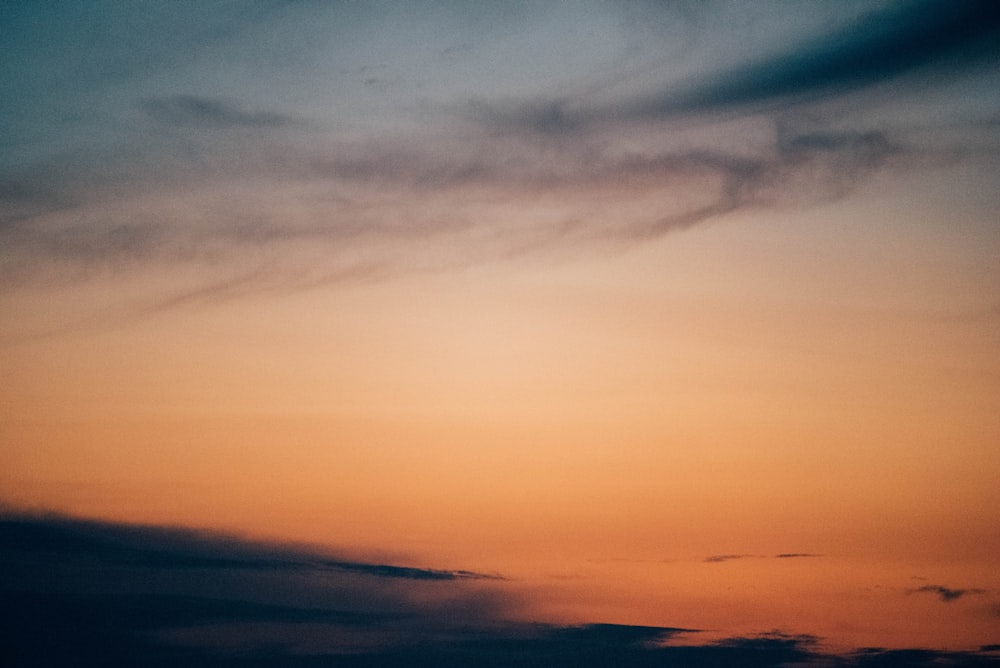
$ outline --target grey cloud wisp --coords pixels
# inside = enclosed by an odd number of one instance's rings
[[[293,118],[279,113],[246,110],[233,103],[224,100],[188,95],[177,95],[164,98],[150,98],[141,102],[140,107],[155,120],[171,125],[190,127],[224,128],[229,127],[259,127],[264,128],[285,126],[294,122]]]
[[[0,167],[0,277],[7,286],[56,285],[182,265],[203,273],[201,283],[179,286],[156,303],[171,304],[448,268],[523,255],[628,245],[751,208],[810,205],[840,199],[883,170],[906,169],[996,153],[995,142],[981,142],[984,102],[956,100],[948,142],[937,141],[935,126],[896,123],[895,110],[926,108],[922,93],[956,77],[972,77],[987,101],[1000,14],[993,3],[911,2],[844,6],[855,14],[824,32],[814,25],[780,49],[756,45],[744,60],[718,56],[714,44],[742,39],[738,23],[713,3],[679,13],[668,7],[651,9],[665,32],[637,30],[622,7],[605,2],[558,14],[500,4],[490,20],[458,15],[448,5],[431,3],[418,21],[404,8],[378,15],[355,3],[318,8],[292,2],[240,14],[198,10],[199,29],[188,34],[175,16],[165,36],[139,19],[125,47],[80,44],[80,62],[126,62],[129,47],[143,57],[126,68],[89,71],[87,89],[65,82],[41,95],[32,81],[68,55],[45,39],[84,39],[60,15],[25,6],[10,14],[11,29],[25,32],[9,47],[7,100],[0,109],[12,129]],[[592,50],[596,72],[569,64],[591,55],[564,35],[567,20],[607,37]],[[134,8],[95,2],[80,23],[128,24]],[[671,74],[678,36],[694,45],[688,69]],[[777,28],[789,21],[781,10],[766,7],[755,25]],[[533,70],[502,68],[521,48],[535,59]],[[388,86],[367,85],[374,68]],[[43,18],[50,28],[28,40]]]
[[[673,83],[661,91],[606,105],[588,105],[586,99],[570,97],[526,105],[519,114],[483,105],[483,111],[498,121],[506,120],[538,131],[555,133],[574,130],[589,124],[666,119],[697,113],[730,113],[759,105],[771,110],[784,108],[888,81],[922,67],[938,65],[942,68],[933,75],[945,78],[969,67],[990,67],[1000,55],[997,39],[1000,34],[1000,7],[989,1],[949,2],[922,0],[880,6],[832,33],[816,35],[769,56],[749,56],[749,63]]]
[[[959,599],[967,595],[984,594],[985,590],[977,588],[952,588],[940,585],[926,585],[909,591],[908,593],[928,593],[937,595],[942,602],[951,602]]]

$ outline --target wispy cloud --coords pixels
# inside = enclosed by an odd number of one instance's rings
[[[977,588],[952,588],[940,585],[927,585],[907,591],[911,594],[916,593],[929,593],[937,595],[942,602],[951,602],[971,594],[984,594],[985,590]]]
[[[775,555],[775,558],[783,559],[796,558],[816,558],[824,556],[820,554],[806,553],[782,553]]]
[[[149,98],[140,103],[141,108],[152,118],[165,124],[183,127],[200,127],[220,129],[229,128],[276,128],[290,125],[298,121],[291,116],[269,111],[256,111],[246,110],[236,103],[218,98],[209,98],[192,95],[176,95],[169,97]]]
[[[248,261],[268,270],[274,283],[289,285],[337,280],[379,265],[388,274],[504,258],[512,255],[638,242],[747,208],[809,204],[843,197],[868,175],[888,165],[906,164],[919,151],[894,142],[882,133],[812,132],[796,134],[784,129],[754,152],[735,152],[718,147],[631,153],[583,145],[547,155],[546,148],[482,137],[461,145],[416,148],[403,141],[306,149],[265,144],[241,146],[238,153],[220,147],[199,160],[177,188],[164,186],[176,179],[134,187],[126,197],[96,197],[72,177],[24,200],[24,180],[9,181],[7,189],[22,202],[10,210],[11,223],[0,232],[5,241],[0,271],[8,280],[43,275],[71,278],[165,262],[215,266],[227,273],[246,273]]]
[[[528,104],[512,113],[493,108],[489,114],[543,133],[565,132],[600,123],[666,119],[694,113],[729,111],[750,105],[783,106],[806,102],[883,82],[914,69],[947,59],[946,66],[950,71],[973,64],[986,65],[997,56],[996,38],[1000,30],[1000,12],[994,2],[982,1],[958,3],[935,0],[901,2],[869,12],[842,29],[795,44],[778,53],[745,65],[697,76],[694,80],[671,84],[663,90],[602,106],[572,97]]]
[[[722,563],[735,560],[768,558],[768,555],[750,554],[721,554],[705,557],[702,561],[705,563]],[[791,552],[789,553],[780,553],[769,558],[779,559],[816,558],[824,555],[809,553],[799,553]]]
[[[745,554],[723,554],[719,555],[712,555],[704,558],[703,563],[721,563],[729,561],[738,560],[757,557],[759,555]]]
[[[206,30],[162,36],[141,20],[134,50],[149,62],[92,83],[104,92],[99,109],[75,86],[47,99],[8,95],[9,115],[41,137],[64,137],[51,144],[12,134],[10,158],[0,163],[0,278],[5,286],[56,285],[181,266],[204,272],[204,284],[155,295],[139,311],[249,294],[440,270],[532,254],[560,254],[622,247],[750,210],[808,206],[844,198],[882,172],[932,166],[999,149],[978,139],[978,112],[950,120],[957,129],[941,140],[936,129],[895,120],[898,105],[925,106],[925,96],[879,86],[914,71],[976,72],[993,57],[1000,19],[993,3],[914,0],[861,11],[825,32],[804,31],[780,49],[757,44],[746,61],[718,56],[712,45],[739,39],[739,26],[715,5],[689,7],[681,21],[670,8],[646,8],[657,16],[629,23],[613,4],[562,17],[616,33],[595,74],[557,62],[547,69],[546,86],[516,76],[500,81],[496,64],[534,19],[550,30],[549,17],[526,9],[504,13],[508,32],[494,33],[494,25],[457,17],[448,5],[435,6],[426,18],[456,28],[445,42],[417,49],[413,21],[337,6],[321,10],[277,2],[231,22],[235,9],[199,16]],[[407,83],[377,94],[354,80],[373,63]],[[696,49],[681,75],[668,66],[678,38]],[[262,45],[260,81],[247,82],[243,57]],[[126,61],[117,46],[85,53],[99,63]],[[104,5],[86,20],[100,25],[126,20]],[[200,59],[210,59],[219,74],[218,93],[205,83]],[[327,24],[365,37],[333,41],[319,28]],[[784,25],[782,13],[761,13],[762,32]],[[555,52],[556,33],[540,41],[539,58]],[[846,93],[862,89],[872,94],[844,103]],[[927,75],[925,86],[939,86],[947,77]]]

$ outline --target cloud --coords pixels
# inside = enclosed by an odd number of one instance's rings
[[[796,46],[774,57],[710,77],[707,82],[696,82],[676,93],[669,91],[645,104],[637,106],[634,113],[664,114],[697,111],[799,96],[824,95],[884,81],[912,69],[969,49],[971,58],[985,62],[997,52],[991,41],[1000,30],[1000,12],[996,4],[987,0],[959,3],[936,0],[918,0],[899,3],[867,14],[846,28]]]
[[[798,32],[793,47],[754,55],[750,65],[733,64],[713,52],[713,41],[736,34],[734,24],[717,5],[694,8],[680,24],[694,35],[691,60],[705,65],[671,75],[674,19],[624,23],[609,5],[574,19],[600,30],[626,27],[623,51],[600,51],[599,74],[553,65],[544,87],[532,78],[494,81],[493,58],[537,19],[541,35],[552,26],[527,8],[502,26],[456,18],[444,4],[426,17],[456,29],[437,45],[388,38],[416,29],[403,13],[380,18],[364,10],[275,3],[224,29],[237,7],[210,14],[188,38],[180,28],[161,38],[146,21],[133,49],[149,59],[148,68],[130,65],[102,84],[99,108],[73,86],[43,101],[11,95],[8,105],[46,141],[15,141],[18,150],[0,164],[0,279],[7,290],[102,281],[161,286],[110,320],[142,317],[156,311],[256,294],[397,277],[528,256],[550,257],[619,249],[749,210],[812,206],[845,198],[881,173],[933,166],[997,148],[979,141],[964,115],[944,141],[934,125],[915,128],[895,119],[898,96],[876,96],[834,109],[826,103],[853,89],[934,64],[964,71],[985,59],[997,12],[983,3],[907,2],[871,11],[809,42]],[[378,97],[355,81],[366,63],[377,63],[390,76],[413,79]],[[86,52],[100,62],[126,60],[117,46]],[[104,5],[93,24],[129,23]],[[146,271],[161,277],[169,269],[174,282],[130,280]],[[258,77],[246,79],[248,54],[261,66]],[[780,16],[764,14],[765,32],[783,24]],[[329,23],[344,40],[319,37]],[[441,56],[457,43],[463,58]],[[544,53],[559,51],[549,37]]]
[[[721,554],[707,556],[701,561],[704,563],[722,563],[736,560],[769,558],[765,555],[745,554]],[[818,558],[824,555],[809,553],[793,553],[781,553],[773,555],[771,558],[778,559]]]
[[[348,558],[315,547],[254,541],[231,535],[184,528],[110,523],[59,516],[7,513],[0,521],[0,582],[6,614],[18,616],[21,625],[71,637],[64,642],[88,642],[96,647],[109,638],[120,648],[147,646],[153,636],[169,646],[199,645],[206,638],[213,645],[211,629],[220,625],[248,648],[256,646],[255,627],[282,637],[289,648],[303,650],[363,629],[370,647],[387,642],[416,642],[421,639],[501,625],[518,607],[516,598],[496,588],[501,576],[464,570],[422,568]],[[45,641],[36,631],[30,631],[25,642]]]
[[[317,548],[247,540],[237,536],[184,528],[112,523],[58,516],[8,512],[0,521],[0,597],[4,614],[0,621],[6,665],[81,664],[101,659],[102,665],[216,665],[220,652],[235,652],[253,665],[274,653],[263,665],[298,665],[312,655],[370,655],[378,665],[408,657],[420,665],[440,653],[450,662],[465,657],[504,655],[524,649],[535,653],[580,656],[592,650],[638,652],[686,630],[604,624],[570,627],[509,621],[518,608],[516,598],[498,589],[499,577],[466,570],[416,568],[340,558]]]
[[[926,585],[908,591],[908,593],[930,593],[938,595],[941,601],[946,602],[951,602],[970,594],[983,594],[986,590],[975,588],[954,589],[940,585]]]
[[[215,266],[229,273],[256,274],[246,263],[266,267],[273,283],[287,285],[335,282],[358,272],[390,274],[494,260],[522,254],[638,242],[746,208],[811,203],[840,198],[873,171],[905,160],[909,150],[879,133],[782,133],[752,154],[713,147],[633,153],[582,146],[547,155],[546,149],[501,139],[479,137],[462,144],[413,147],[400,140],[313,148],[243,144],[236,154],[220,146],[192,165],[192,175],[163,178],[142,186],[142,169],[126,177],[127,164],[121,165],[121,178],[136,182],[123,196],[97,196],[72,176],[39,195],[33,211],[19,204],[15,222],[0,231],[6,250],[0,253],[0,272],[11,280],[40,274],[71,280],[163,263]],[[16,193],[24,182],[16,179],[7,188]]]
[[[267,111],[249,111],[230,101],[217,98],[209,98],[192,95],[176,95],[171,97],[151,98],[141,101],[140,106],[150,117],[165,124],[183,127],[208,128],[277,128],[294,124],[296,119],[288,115]]]
[[[339,666],[480,666],[529,665],[588,667],[613,665],[625,668],[666,665],[694,668],[723,665],[751,665],[767,668],[790,665],[893,666],[933,665],[980,666],[994,656],[988,646],[977,652],[942,652],[927,650],[870,650],[842,655],[825,654],[819,638],[775,632],[698,642],[698,631],[690,628],[593,623],[566,625],[518,620],[518,600],[503,590],[504,582],[469,571],[390,566],[362,560],[340,558],[316,547],[254,541],[236,536],[186,528],[104,522],[55,515],[25,514],[7,510],[0,520],[0,636],[4,665],[14,668],[43,665],[170,666],[249,668]]]
[[[0,547],[13,553],[42,555],[54,553],[130,567],[168,569],[243,569],[273,571],[318,571],[335,570],[379,577],[419,580],[449,580],[502,579],[500,575],[463,570],[431,569],[339,559],[319,551],[285,545],[246,540],[233,536],[180,528],[118,524],[51,516],[35,517],[28,515],[0,519]]]
[[[602,124],[671,119],[680,116],[731,111],[748,107],[781,107],[808,102],[887,81],[915,69],[945,60],[950,71],[964,67],[989,65],[998,54],[996,38],[1000,32],[1000,8],[988,0],[957,3],[944,0],[909,0],[870,11],[843,28],[804,40],[768,57],[751,57],[749,63],[698,75],[686,81],[672,82],[661,90],[602,104],[590,99],[587,94],[495,106],[483,101],[476,101],[472,109],[490,122],[542,133],[578,132],[585,127]]]
[[[869,648],[852,654],[847,657],[847,665],[863,668],[930,668],[943,665],[954,666],[961,668],[993,665],[992,657],[986,652],[951,652],[922,649],[896,649],[890,650],[879,648]]]
[[[825,556],[820,554],[804,553],[781,553],[776,555],[775,554],[775,558],[783,559],[792,558],[815,558]]]
[[[721,563],[729,561],[750,558],[754,558],[758,555],[746,554],[724,554],[720,555],[712,555],[704,558],[703,563]]]

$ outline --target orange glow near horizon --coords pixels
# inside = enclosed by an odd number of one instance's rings
[[[773,2],[282,2],[62,2],[0,4],[0,591],[19,656],[50,666],[109,649],[126,665],[231,660],[260,666],[358,662],[368,665],[495,665],[523,650],[526,663],[657,663],[776,666],[975,665],[1000,658],[1000,4],[981,0],[804,1],[793,11]]]
[[[4,365],[5,385],[19,390],[5,398],[3,493],[9,503],[124,521],[211,527],[261,537],[314,543],[421,565],[458,567],[505,574],[526,602],[525,615],[576,623],[592,620],[716,629],[721,633],[803,628],[842,645],[970,646],[995,629],[988,596],[970,595],[949,605],[950,621],[933,617],[933,593],[909,594],[923,583],[955,583],[979,590],[1000,586],[992,569],[1000,546],[996,533],[999,410],[987,376],[970,368],[991,358],[996,337],[978,324],[935,320],[872,306],[815,304],[744,285],[754,298],[683,297],[685,240],[656,248],[595,261],[582,268],[604,288],[584,293],[575,288],[579,261],[548,268],[527,266],[512,280],[492,268],[295,295],[170,311],[107,331],[72,333],[19,345]],[[733,244],[721,228],[702,232],[700,243]],[[628,289],[637,274],[643,288]]]

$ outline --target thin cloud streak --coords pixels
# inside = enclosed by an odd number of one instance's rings
[[[845,28],[796,45],[772,57],[740,67],[701,76],[692,81],[674,83],[654,94],[605,106],[588,105],[585,99],[566,98],[527,104],[518,109],[505,110],[477,102],[478,111],[493,121],[545,133],[575,132],[588,125],[670,119],[684,115],[729,112],[747,107],[784,108],[888,81],[911,70],[946,59],[948,70],[990,65],[997,56],[996,38],[1000,31],[1000,8],[988,0],[955,3],[939,0],[913,0],[870,12]]]
[[[249,111],[227,100],[189,95],[178,95],[164,98],[151,98],[141,102],[140,106],[150,117],[165,124],[183,127],[200,127],[220,129],[231,128],[278,128],[294,124],[298,120],[288,115],[265,111]]]
[[[756,557],[758,555],[746,554],[724,554],[720,555],[712,555],[704,558],[703,563],[723,563],[729,561],[738,560]]]
[[[501,259],[522,254],[636,243],[747,208],[812,204],[843,197],[868,175],[886,167],[901,167],[928,158],[919,151],[893,142],[880,132],[791,134],[783,132],[771,145],[750,156],[712,148],[642,155],[620,155],[576,148],[547,159],[535,148],[488,141],[478,156],[455,157],[382,148],[331,147],[329,159],[311,152],[263,150],[255,160],[267,169],[234,160],[209,177],[210,188],[190,186],[178,191],[158,190],[112,201],[103,198],[67,207],[71,194],[55,194],[37,206],[44,211],[15,220],[2,231],[6,250],[0,258],[0,272],[8,281],[69,280],[162,262],[223,266],[250,262],[271,273],[275,283],[289,285],[334,282],[381,265],[388,274]],[[501,154],[501,161],[482,157]]]
[[[711,555],[702,559],[702,563],[722,563],[735,560],[768,558],[779,559],[816,558],[824,556],[819,554],[805,553],[782,553],[771,556],[751,554],[727,554]]]
[[[817,558],[825,556],[820,554],[804,553],[782,553],[773,556],[779,559],[807,558]]]
[[[951,588],[940,585],[927,585],[907,591],[909,594],[920,593],[929,593],[937,595],[941,601],[946,603],[954,601],[971,594],[983,594],[986,590],[975,588]]]

